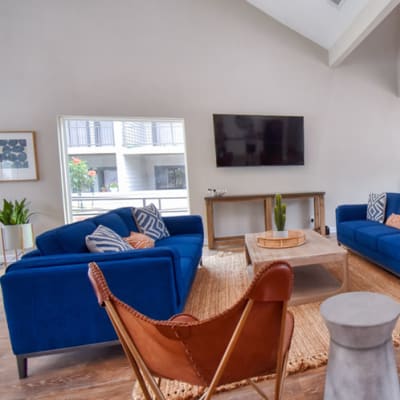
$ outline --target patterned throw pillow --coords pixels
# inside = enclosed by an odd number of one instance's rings
[[[98,253],[99,252],[116,252],[134,249],[127,243],[115,232],[109,228],[103,225],[99,225],[92,234],[86,236],[86,245],[90,252]]]
[[[155,240],[170,236],[170,235],[159,212],[154,204],[150,204],[142,208],[133,208],[132,211],[136,224],[140,232],[146,235]]]
[[[136,232],[131,232],[129,237],[124,238],[125,241],[134,248],[137,249],[150,248],[154,247],[154,240],[148,236],[144,234]]]
[[[380,193],[376,194],[374,193],[370,193],[369,196],[367,208],[367,219],[378,222],[383,223],[385,215],[386,199],[386,193]]]
[[[386,222],[386,225],[399,229],[400,229],[400,215],[392,213],[388,218]]]

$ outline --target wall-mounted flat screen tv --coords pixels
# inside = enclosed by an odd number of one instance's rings
[[[286,165],[304,165],[304,116],[266,116],[213,114],[217,167],[235,166]]]

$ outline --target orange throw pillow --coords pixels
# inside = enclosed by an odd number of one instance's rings
[[[388,218],[386,222],[386,225],[399,229],[400,229],[400,215],[392,213]]]
[[[154,240],[152,239],[148,236],[144,234],[136,232],[131,232],[130,236],[123,239],[134,248],[137,249],[151,248],[154,247]]]

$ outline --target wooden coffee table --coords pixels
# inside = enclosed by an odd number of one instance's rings
[[[293,267],[294,273],[294,287],[290,305],[302,304],[321,300],[341,292],[347,291],[348,287],[348,274],[347,251],[331,240],[324,237],[312,230],[304,230],[306,237],[305,244],[295,247],[280,249],[272,249],[261,247],[257,245],[256,238],[262,233],[253,233],[245,235],[245,240],[247,262],[251,265],[255,274],[265,262],[281,260],[287,261]],[[332,275],[325,267],[328,263],[339,263],[342,267],[342,277],[341,281]]]

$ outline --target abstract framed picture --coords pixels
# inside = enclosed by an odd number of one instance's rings
[[[38,176],[36,156],[35,133],[34,131],[0,131],[0,181],[20,181],[37,180]]]

